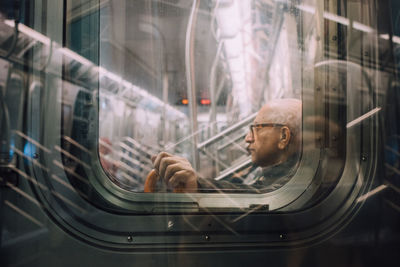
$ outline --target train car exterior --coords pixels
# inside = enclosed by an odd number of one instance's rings
[[[0,266],[7,266],[392,266],[397,266],[400,247],[400,85],[398,74],[400,43],[400,4],[393,0],[107,0],[5,0],[0,5]],[[297,139],[298,145],[287,161],[264,165],[256,161],[252,145],[267,131],[266,140],[272,140],[277,127],[286,143],[285,154]],[[281,103],[273,112],[279,120],[296,102],[300,108],[286,123],[259,123],[261,111],[273,103]],[[187,189],[184,179],[176,186],[160,172],[162,165],[171,172],[179,166],[195,177],[196,187]],[[167,167],[158,160],[163,156],[177,161]],[[159,180],[148,190],[152,172]],[[293,129],[292,121],[297,120],[298,130]],[[276,183],[279,175],[285,182]]]

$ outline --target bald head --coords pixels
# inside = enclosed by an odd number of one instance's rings
[[[287,98],[285,99],[276,99],[270,101],[261,108],[256,117],[254,123],[273,123],[287,125],[295,136],[301,131],[302,102],[300,100],[291,98]]]

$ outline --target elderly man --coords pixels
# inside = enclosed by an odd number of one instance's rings
[[[155,172],[166,184],[176,192],[208,192],[222,189],[228,192],[262,192],[271,191],[278,188],[288,181],[295,170],[298,160],[301,142],[301,112],[302,110],[301,101],[296,99],[277,99],[269,102],[261,108],[253,122],[248,133],[244,139],[248,144],[247,149],[251,155],[251,158],[254,165],[261,167],[260,172],[240,182],[226,181],[217,181],[213,179],[207,179],[199,177],[188,161],[184,158],[173,155],[166,152],[162,152],[152,158]]]

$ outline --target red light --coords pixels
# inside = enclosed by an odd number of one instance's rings
[[[210,99],[201,99],[200,102],[202,105],[210,105],[211,102]]]
[[[189,99],[182,99],[181,103],[182,101],[182,104],[187,105],[189,101],[187,100]]]

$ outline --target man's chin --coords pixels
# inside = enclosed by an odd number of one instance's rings
[[[254,166],[258,166],[256,167],[260,166],[260,164],[254,156],[255,155],[252,155],[251,159]]]
[[[252,156],[252,162],[254,166],[259,167],[263,167],[261,168],[267,167],[273,165],[272,163],[267,160],[261,160],[258,158],[254,156]]]

